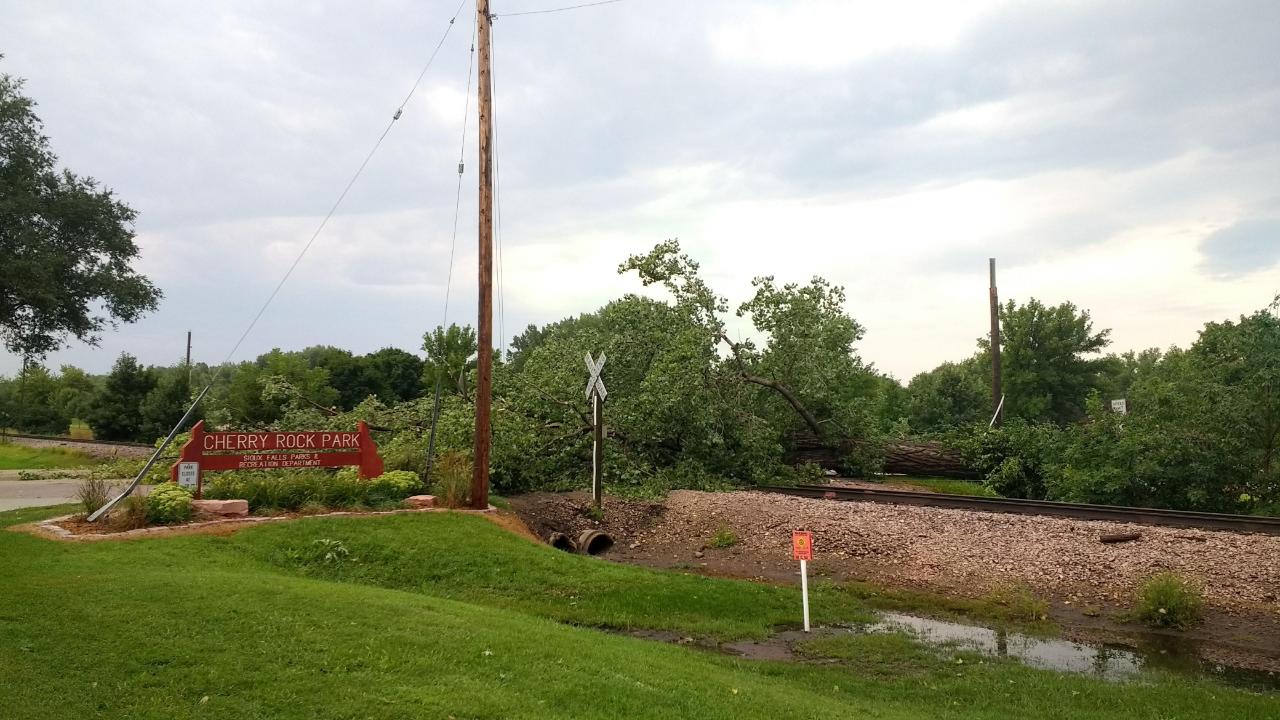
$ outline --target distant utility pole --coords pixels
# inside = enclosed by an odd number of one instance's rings
[[[992,366],[992,425],[997,426],[1002,425],[1003,407],[1001,344],[999,313],[999,304],[996,277],[996,258],[989,258],[989,265],[990,339],[990,343]]]
[[[478,282],[477,373],[473,459],[474,465],[471,492],[471,506],[476,509],[488,508],[489,466],[491,435],[492,333],[492,250],[493,228],[492,135],[491,107],[492,101],[491,68],[491,49],[489,0],[476,0],[478,78],[478,165],[479,185]]]

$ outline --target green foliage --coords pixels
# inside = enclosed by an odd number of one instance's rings
[[[1102,359],[1084,357],[1097,352],[1109,343],[1109,330],[1094,332],[1089,312],[1069,302],[1050,307],[1033,298],[1021,307],[1011,300],[1000,308],[1003,385],[1005,395],[1004,416],[1034,422],[1050,422],[1065,424],[1079,419],[1085,414],[1085,401],[1097,383],[1098,374],[1105,364]],[[989,340],[980,338],[979,345],[985,355],[983,365],[990,369]]]
[[[147,497],[139,494],[131,494],[113,508],[107,520],[111,528],[116,531],[125,531],[143,528],[147,526],[150,518],[150,514]]]
[[[708,542],[708,547],[723,549],[736,545],[739,539],[737,534],[730,528],[722,526],[715,533]]]
[[[433,464],[431,478],[433,490],[440,505],[452,508],[465,507],[468,502],[474,467],[471,457],[464,452],[454,451],[441,454]]]
[[[416,493],[421,487],[417,474],[405,471],[393,471],[369,480],[359,479],[355,468],[345,468],[337,472],[319,469],[291,470],[249,470],[218,473],[205,482],[204,496],[211,499],[245,499],[249,504],[251,511],[279,511],[298,512],[303,510],[378,508],[398,505],[404,498]]]
[[[1173,572],[1163,572],[1152,577],[1141,585],[1135,598],[1133,612],[1134,617],[1152,627],[1182,630],[1190,629],[1200,620],[1203,604],[1200,591],[1183,577]]]
[[[134,270],[139,252],[132,227],[136,212],[91,178],[82,178],[59,167],[34,109],[36,103],[22,93],[23,80],[0,73],[0,239],[0,338],[8,350],[25,358],[41,358],[73,338],[94,346],[105,327],[134,321],[157,307],[161,292]]]
[[[136,438],[144,442],[152,442],[167,436],[174,426],[183,416],[192,402],[191,391],[188,379],[188,368],[184,363],[172,368],[159,368],[151,370],[156,379],[156,384],[141,401],[139,408],[139,420]],[[197,409],[196,413],[189,419],[184,428],[188,428],[201,419]]]
[[[989,420],[992,413],[989,364],[976,357],[957,363],[945,362],[933,370],[919,374],[910,381],[906,407],[911,429],[918,433],[937,433]]]
[[[423,347],[427,358],[422,371],[422,386],[432,395],[438,383],[444,392],[453,393],[464,398],[468,397],[468,373],[474,369],[477,343],[475,330],[470,326],[461,327],[452,323],[447,329],[439,327],[423,336]]]
[[[1049,603],[1034,594],[1030,587],[1023,583],[1015,583],[995,587],[987,593],[984,599],[989,605],[997,609],[998,618],[1007,621],[1027,625],[1048,621]]]
[[[988,487],[1000,496],[1039,499],[1047,498],[1047,477],[1054,469],[1062,452],[1062,431],[1053,425],[1029,423],[1014,418],[1000,427],[971,426],[951,432],[946,437],[948,443],[959,450],[967,463],[983,476]]]
[[[107,503],[110,498],[113,487],[106,480],[92,477],[82,481],[77,488],[77,500],[86,515],[91,514]]]
[[[86,420],[93,429],[96,438],[106,440],[140,440],[142,436],[140,408],[143,401],[155,386],[155,376],[140,365],[134,356],[123,352],[118,358],[99,393],[95,398]],[[149,442],[154,438],[145,438]]]
[[[174,483],[162,483],[152,488],[146,496],[147,500],[148,518],[151,522],[159,524],[169,524],[185,522],[191,518],[192,512],[192,495],[190,491]]]
[[[12,427],[24,432],[39,434],[66,434],[72,417],[58,401],[60,382],[39,364],[27,364],[17,377],[11,380],[0,379],[0,414],[5,426]]]

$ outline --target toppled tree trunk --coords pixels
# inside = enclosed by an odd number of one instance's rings
[[[945,477],[964,479],[977,479],[980,475],[966,464],[958,452],[935,441],[894,440],[887,443],[884,448],[885,457],[883,469],[885,473]],[[812,435],[793,436],[788,461],[794,463],[810,462],[830,470],[841,471],[859,441],[847,439],[833,446],[825,443]]]

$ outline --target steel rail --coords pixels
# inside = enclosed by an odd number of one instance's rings
[[[0,438],[19,438],[39,440],[88,444],[131,447],[154,449],[155,445],[151,444],[124,441],[112,441],[74,438],[62,436],[29,434],[23,433],[5,432],[0,434]]]
[[[1087,520],[1097,520],[1151,525],[1280,535],[1280,518],[1149,508],[1143,508],[1004,498],[989,498],[937,493],[814,485],[801,485],[796,487],[764,486],[757,488],[762,491],[811,498],[938,507],[964,510],[1053,516]]]

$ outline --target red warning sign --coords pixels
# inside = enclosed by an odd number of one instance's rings
[[[808,561],[812,560],[812,533],[809,531],[793,531],[792,543],[793,551],[793,560],[799,560]]]

